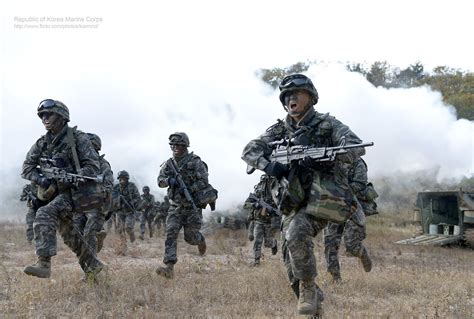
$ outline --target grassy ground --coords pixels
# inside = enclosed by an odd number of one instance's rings
[[[276,317],[285,318],[296,317],[296,301],[288,284],[280,253],[273,257],[267,249],[261,267],[248,267],[252,254],[251,242],[246,241],[246,231],[221,230],[208,236],[208,253],[203,257],[199,257],[196,246],[188,246],[181,238],[178,247],[178,262],[175,268],[175,280],[168,280],[157,276],[154,271],[161,262],[164,249],[163,236],[129,244],[126,256],[119,256],[115,253],[120,241],[113,233],[107,239],[100,258],[110,266],[105,283],[98,285],[81,283],[82,273],[74,255],[61,242],[58,255],[53,258],[52,275],[50,279],[39,279],[25,275],[22,271],[23,267],[35,261],[34,248],[26,243],[23,224],[3,223],[0,227],[0,317],[22,317],[147,318],[204,317],[223,318],[248,317]],[[366,274],[356,258],[346,257],[342,248],[341,257],[343,284],[334,285],[325,270],[321,234],[315,240],[319,274],[317,281],[325,293],[324,309],[326,318],[474,318],[474,251],[457,247],[446,248],[396,245],[394,241],[410,237],[415,229],[408,221],[409,215],[383,214],[369,218],[367,245],[373,258],[374,270]]]

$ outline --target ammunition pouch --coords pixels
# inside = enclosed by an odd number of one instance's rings
[[[309,214],[317,218],[337,223],[345,223],[351,216],[351,214],[357,210],[357,203],[354,199],[349,187],[336,182],[334,175],[331,175],[315,173],[313,176],[313,181],[311,188],[310,196],[306,211]]]
[[[80,184],[78,188],[71,189],[73,203],[75,212],[82,213],[87,212],[93,210],[98,210],[102,212],[105,204],[105,195],[101,185],[93,181],[87,181]]]
[[[278,204],[279,202],[278,207],[283,215],[289,215],[291,211],[296,209],[304,202],[305,194],[303,188],[297,176],[292,176],[294,177],[289,180],[283,176],[278,183],[277,181],[272,182],[272,186],[271,190],[273,201]]]
[[[213,188],[211,184],[207,184],[207,186],[200,190],[196,192],[194,198],[196,202],[195,204],[200,208],[204,208],[209,204],[211,208],[211,210],[215,210],[215,203],[218,197],[218,191],[214,188]]]

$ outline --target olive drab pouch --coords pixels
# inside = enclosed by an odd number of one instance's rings
[[[102,212],[104,208],[105,202],[105,196],[103,191],[101,185],[93,181],[88,181],[83,183],[82,183],[76,188],[71,189],[73,203],[75,212],[82,213],[87,212],[93,210],[98,210]]]
[[[201,189],[195,193],[195,195],[196,205],[201,208],[205,208],[208,204],[213,212],[215,209],[215,203],[218,197],[218,191],[214,188],[213,188],[211,184],[207,184],[207,186]]]
[[[286,177],[282,177],[280,181],[272,182],[272,188],[271,192],[274,203],[278,203],[278,207],[282,214],[289,215],[291,211],[299,207],[304,200],[305,194],[302,186],[297,176],[293,176],[288,179]]]
[[[348,187],[345,187],[339,183],[337,183],[333,175],[314,173],[313,182],[311,186],[310,198],[305,212],[319,219],[328,220],[337,223],[343,223],[351,217],[352,212],[357,209],[357,202],[353,202],[353,196]]]

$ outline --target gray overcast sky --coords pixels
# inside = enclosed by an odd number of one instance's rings
[[[248,177],[239,155],[245,143],[284,115],[276,93],[258,81],[252,72],[261,67],[284,67],[299,61],[313,60],[370,62],[384,60],[404,68],[419,59],[429,69],[438,65],[474,70],[472,31],[473,11],[470,1],[355,1],[200,1],[3,1],[0,5],[1,16],[0,171],[3,181],[0,196],[1,202],[19,190],[24,182],[17,176],[27,150],[44,131],[35,112],[38,102],[49,97],[61,100],[69,106],[73,125],[78,125],[79,129],[98,133],[103,138],[103,148],[115,171],[127,168],[140,187],[147,183],[156,194],[163,194],[155,182],[160,164],[170,155],[166,139],[171,132],[183,130],[190,134],[192,149],[210,165],[210,181],[220,190],[220,207],[229,207],[243,200],[258,178],[258,174]],[[338,64],[308,70],[322,96],[317,110],[331,113],[348,125],[364,140],[377,142],[367,155],[371,174],[391,173],[400,170],[439,169],[439,177],[459,177],[473,174],[473,122],[456,120],[452,108],[443,104],[440,95],[425,88],[406,90],[375,89],[359,75],[346,72]]]

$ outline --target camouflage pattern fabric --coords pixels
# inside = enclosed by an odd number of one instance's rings
[[[184,240],[191,245],[197,245],[205,240],[200,231],[202,224],[202,210],[197,208],[197,211],[178,205],[172,204],[166,221],[166,230],[165,253],[163,260],[164,263],[171,263],[175,264],[177,261],[177,239],[181,228],[184,228]]]
[[[255,260],[261,259],[262,254],[261,249],[262,251],[262,243],[267,248],[272,248],[277,246],[277,240],[273,238],[273,234],[272,230],[271,223],[264,223],[260,221],[255,221],[254,228],[254,243],[253,248]]]
[[[119,184],[114,185],[113,192],[119,196],[122,196],[120,201],[119,208],[116,212],[117,222],[116,226],[120,235],[124,236],[127,232],[131,237],[134,237],[134,227],[136,219],[134,212],[125,202],[124,199],[135,209],[141,207],[141,199],[137,186],[132,182],[127,182],[127,184],[123,186]]]
[[[164,263],[177,263],[177,240],[180,229],[184,227],[184,238],[186,242],[192,245],[197,245],[205,240],[200,231],[202,224],[202,210],[199,208],[193,210],[192,205],[185,197],[179,187],[168,187],[167,193],[171,204],[166,221],[166,234]],[[174,158],[177,164],[180,173],[193,198],[198,190],[205,188],[208,184],[208,175],[207,166],[195,153],[186,153],[180,158]],[[171,157],[162,166],[157,180],[159,186],[162,181],[167,183],[169,177],[175,177],[170,165]]]
[[[76,230],[81,232],[84,240],[88,246],[87,248],[96,255],[97,253],[97,233],[102,230],[105,220],[105,216],[102,212],[98,211],[92,211],[84,213],[78,214],[74,214],[73,219],[74,225]]]
[[[155,200],[153,195],[151,194],[143,194],[141,195],[143,206],[140,219],[140,232],[143,236],[145,233],[145,227],[147,223],[149,231],[151,237],[153,233],[153,222],[155,215],[155,210],[154,206]]]
[[[286,214],[282,222],[282,235],[284,239],[282,244],[283,256],[290,282],[296,295],[299,295],[299,279],[312,280],[317,274],[312,238],[318,234],[327,224],[326,220],[319,219],[306,213],[306,209],[309,202],[313,180],[313,174],[321,174],[320,179],[329,178],[330,182],[348,189],[347,169],[344,169],[345,164],[351,164],[365,153],[365,149],[351,149],[347,153],[337,157],[335,165],[320,172],[293,163],[291,167],[294,174],[289,184],[292,189],[297,189],[291,185],[296,179],[303,193],[303,199],[295,205],[286,207],[280,207]],[[315,111],[312,106],[297,124],[289,115],[283,121],[279,121],[257,138],[249,142],[245,147],[242,154],[242,159],[250,166],[263,171],[269,163],[269,158],[273,149],[269,143],[286,138],[292,138],[295,145],[309,145],[317,147],[328,147],[337,146],[344,142],[348,144],[354,144],[362,142],[347,126],[328,114],[321,114]],[[320,297],[317,301],[322,301],[322,291],[317,287]]]
[[[34,233],[33,224],[35,220],[36,216],[36,212],[37,210],[31,207],[29,207],[25,219],[27,228],[26,229],[26,237],[28,241],[28,242],[32,242],[34,238]]]
[[[35,237],[36,254],[41,257],[50,257],[56,255],[57,251],[56,233],[58,229],[66,245],[70,247],[77,255],[82,269],[87,272],[92,270],[100,264],[93,251],[91,251],[79,232],[75,230],[72,218],[73,204],[71,194],[72,185],[61,181],[55,181],[58,188],[58,194],[46,204],[37,210],[35,221],[33,225]],[[48,132],[38,139],[27,154],[22,169],[22,177],[36,183],[40,176],[40,172],[37,168],[40,164],[40,158],[52,159],[61,163],[62,168],[71,173],[76,173],[71,149],[66,139],[68,127],[67,125],[55,136]],[[99,158],[89,139],[88,135],[75,129],[73,133],[80,166],[84,175],[96,177],[99,173]]]
[[[23,188],[20,197],[20,201],[26,201],[27,203],[28,210],[26,214],[25,220],[26,224],[26,237],[28,242],[32,242],[34,238],[33,224],[36,216],[36,212],[39,207],[39,201],[36,197],[37,189],[36,185],[32,184],[26,184]],[[32,196],[35,197],[35,202],[33,202]]]

